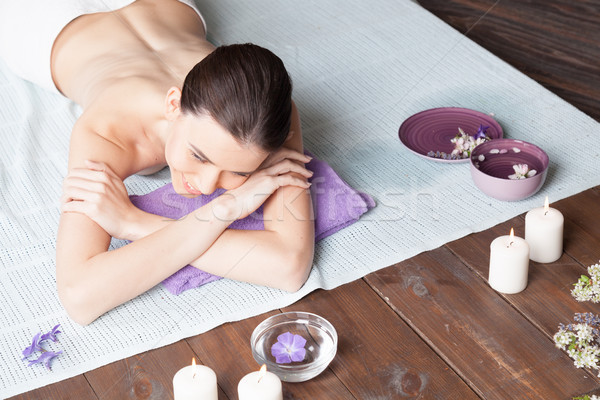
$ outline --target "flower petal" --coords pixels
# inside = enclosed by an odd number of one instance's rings
[[[34,336],[32,340],[32,344],[23,350],[22,354],[24,355],[23,359],[24,359],[32,355],[34,352],[43,350],[39,344],[41,340],[41,331]]]
[[[285,364],[293,362],[289,354],[281,354],[283,355],[276,356],[276,363],[281,364]]]
[[[294,335],[293,339],[292,348],[292,349],[296,349],[303,348],[306,344],[306,339],[305,339],[300,335]]]
[[[302,347],[303,348],[294,349],[290,356],[291,360],[292,361],[296,362],[300,362],[304,360],[306,353],[306,349]]]
[[[271,348],[271,354],[275,357],[276,357],[281,354],[288,354],[287,347],[283,344],[279,342],[277,342],[273,344]]]
[[[30,366],[39,363],[43,363],[46,367],[46,368],[50,369],[50,364],[52,359],[62,353],[62,351],[56,352],[48,351],[46,351],[40,355],[36,360],[30,361],[29,362],[28,366]]]
[[[279,363],[290,363],[291,361],[289,350],[289,348],[282,343],[280,342],[275,342],[271,348],[271,352],[272,356],[276,358],[276,362]]]
[[[292,344],[294,339],[294,335],[291,333],[289,331],[278,336],[277,340],[278,342],[283,344],[287,347],[291,347]]]
[[[41,336],[40,342],[41,341],[47,340],[49,339],[55,342],[59,340],[56,338],[56,334],[61,333],[61,331],[57,330],[60,325],[59,323],[52,328],[52,330],[45,334]]]

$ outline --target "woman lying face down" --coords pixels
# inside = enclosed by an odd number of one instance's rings
[[[187,264],[218,276],[294,291],[303,285],[311,269],[314,245],[314,225],[307,179],[313,174],[303,166],[310,159],[302,153],[302,141],[299,117],[291,98],[292,84],[281,60],[268,50],[252,44],[220,46],[194,66],[187,75],[181,88],[172,85],[162,99],[163,115],[147,124],[154,129],[142,129],[145,139],[133,140],[125,133],[120,136],[77,133],[77,124],[74,129],[68,174],[63,184],[62,211],[57,244],[57,285],[60,299],[70,316],[79,324],[87,324],[105,312],[148,290]],[[225,193],[186,217],[176,221],[143,212],[131,204],[122,180],[132,171],[139,171],[140,159],[149,160],[149,154],[153,154],[155,166],[169,165],[174,191],[187,198],[225,189]],[[227,230],[228,224],[249,214],[264,205],[265,231]],[[129,245],[108,252],[111,237],[133,240]],[[104,146],[103,140],[108,140],[115,150],[93,152],[95,145]],[[87,127],[89,118],[85,108],[78,124]],[[121,122],[126,127],[133,126],[129,115]],[[85,158],[78,157],[75,153],[85,153]]]

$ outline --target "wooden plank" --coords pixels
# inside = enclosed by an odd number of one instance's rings
[[[12,397],[6,400],[46,400],[50,399],[55,400],[65,400],[69,399],[88,400],[98,400],[98,398],[83,375],[80,375],[75,377],[59,382]]]
[[[189,344],[200,357],[211,365],[217,372],[219,385],[230,398],[237,399],[237,386],[240,379],[248,373],[258,370],[260,366],[256,362],[252,356],[250,345],[250,337],[255,327],[266,318],[279,312],[274,311],[240,321],[223,325],[201,335],[188,339]],[[314,399],[325,398],[335,400],[355,399],[329,368],[316,378],[302,383],[283,383],[284,399]]]
[[[173,399],[173,393],[172,380],[176,372],[191,363],[194,356],[199,364],[205,364],[204,360],[199,359],[186,342],[182,340],[173,344],[153,350],[106,365],[85,374],[93,389],[101,399],[140,399],[155,400]],[[219,390],[219,399],[229,399],[222,390]]]
[[[565,217],[565,252],[587,267],[600,261],[600,191],[598,187],[585,191],[575,196],[564,199],[558,202],[553,206],[561,211]]]
[[[337,330],[339,338],[338,353],[330,367],[335,374],[353,394],[357,400],[410,398],[441,399],[478,399],[474,392],[461,380],[437,354],[424,343],[364,281],[359,280],[329,291],[317,291],[282,311],[303,311],[315,313],[322,316],[332,323]],[[320,392],[320,396],[311,398],[332,398],[333,392]]]
[[[583,392],[598,389],[599,385],[586,371],[574,367],[571,359],[564,353],[556,348],[547,335],[541,332],[526,318],[489,287],[487,283],[464,264],[446,248],[440,248],[369,275],[365,279],[385,297],[400,315],[423,337],[427,339],[431,347],[452,366],[455,371],[482,397],[488,399],[538,398],[549,399],[564,399]]]
[[[473,40],[594,118],[600,121],[600,110],[597,106],[597,100],[600,96],[600,65],[597,61],[600,56],[600,50],[597,45],[600,40],[600,9],[596,0],[554,0],[550,1],[490,0],[418,0],[421,5]]]

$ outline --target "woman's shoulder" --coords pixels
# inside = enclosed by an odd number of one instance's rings
[[[80,165],[85,159],[107,163],[123,179],[145,169],[164,164],[164,147],[154,141],[145,129],[160,117],[160,110],[156,107],[157,103],[162,104],[157,99],[153,102],[141,93],[137,93],[124,99],[120,99],[118,94],[110,91],[100,96],[98,100],[85,109],[73,128],[70,147],[69,164]],[[126,90],[124,87],[110,90]],[[103,96],[110,96],[111,100]]]

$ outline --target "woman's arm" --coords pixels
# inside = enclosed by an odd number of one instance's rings
[[[264,231],[254,231],[227,229],[211,247],[190,264],[207,272],[232,279],[278,288],[292,292],[299,290],[306,280],[312,266],[315,239],[313,209],[309,190],[295,186],[286,186],[280,188],[264,202]],[[135,229],[131,230],[128,239],[138,239],[151,233],[172,222],[163,217],[149,214],[139,210],[134,218],[137,222]],[[291,129],[292,134],[284,146],[299,153],[303,151],[300,121],[297,109],[294,104],[293,109]],[[232,190],[227,195],[236,195],[236,190]]]
[[[87,324],[105,312],[146,291],[187,264],[201,261],[203,269],[218,275],[293,290],[301,286],[310,270],[314,240],[310,201],[307,190],[298,188],[303,186],[302,167],[295,168],[299,173],[291,173],[277,165],[252,176],[246,184],[213,201],[184,218],[172,223],[154,224],[154,232],[129,245],[109,252],[110,236],[104,228],[82,212],[62,212],[57,241],[57,282],[59,297],[71,317],[80,324]],[[116,174],[126,176],[130,167],[121,160],[127,160],[122,147],[88,131],[78,122],[72,134],[69,169],[86,168],[85,155],[94,154],[113,166]],[[279,197],[274,196],[265,203],[265,231],[224,231],[237,214],[240,204],[256,202],[257,198],[253,193],[274,193]],[[279,232],[268,230],[271,226],[282,227],[291,216],[303,228],[298,231],[284,229]],[[222,235],[224,241],[203,259],[199,259]],[[86,202],[70,201],[70,205],[79,206]],[[253,211],[260,203],[248,205]],[[276,188],[294,189],[290,185],[300,186],[291,191]],[[300,124],[296,117],[295,126]]]
[[[218,275],[225,268],[228,278],[279,288],[293,292],[299,290],[305,282],[312,267],[315,240],[313,208],[309,189],[293,186],[285,186],[277,190],[264,204],[264,231],[245,231],[229,229],[224,232],[215,243],[191,264],[205,271]],[[291,129],[291,136],[284,146],[299,152],[303,151],[301,127],[299,115],[295,105],[293,105]],[[233,248],[238,249],[235,254],[231,252]]]
[[[70,316],[78,323],[87,324],[105,312],[142,293],[202,254],[229,225],[228,214],[232,207],[225,199],[209,204],[193,213],[194,218],[189,218],[161,229],[141,240],[109,253],[110,236],[104,229],[85,214],[76,212],[65,212],[61,214],[57,238],[56,275],[59,297]],[[85,116],[76,123],[72,133],[69,161],[69,171],[85,167],[85,158],[93,154],[112,166],[118,174],[127,175],[131,167],[125,148],[90,130],[86,125]],[[72,205],[81,206],[87,202],[71,201]],[[76,194],[84,198],[87,194]],[[215,218],[220,214],[225,218]]]
[[[194,259],[212,245],[229,224],[226,219],[216,218],[214,214],[227,215],[227,206],[214,202],[194,212],[192,218],[186,218],[175,224],[171,224],[144,238],[131,244],[112,251],[107,251],[111,237],[99,226],[86,216],[78,213],[63,213],[60,220],[57,245],[57,283],[59,296],[63,305],[73,320],[81,324],[89,323],[105,312],[146,291]],[[217,207],[224,207],[219,212],[213,212]]]

